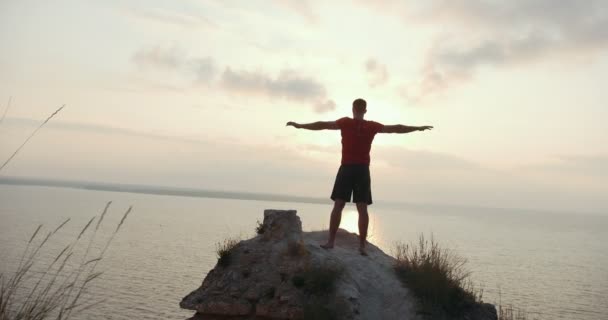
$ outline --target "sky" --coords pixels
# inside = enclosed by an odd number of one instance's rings
[[[369,103],[366,118],[386,124],[433,125],[435,130],[401,135],[378,134],[372,149],[372,190],[376,200],[585,212],[608,214],[608,89],[608,2],[600,0],[452,1],[392,0],[368,1],[318,1],[296,0],[237,1],[169,0],[124,1],[60,0],[55,1],[1,0],[0,5],[0,123],[0,159],[6,159],[45,118],[64,103],[66,107],[41,130],[2,172],[2,176],[77,180],[274,193],[328,198],[340,160],[340,134],[336,131],[306,131],[284,126],[286,122],[332,121],[351,114],[351,101],[362,97]]]

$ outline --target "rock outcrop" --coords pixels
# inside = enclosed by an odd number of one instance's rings
[[[259,228],[258,236],[235,244],[226,251],[226,256],[208,273],[200,287],[182,299],[180,307],[195,311],[194,319],[370,319],[421,319],[415,312],[415,298],[399,281],[393,269],[396,260],[369,243],[368,256],[361,256],[358,252],[358,236],[340,229],[337,234],[336,247],[331,250],[320,249],[319,244],[326,240],[327,231],[303,233],[300,220],[295,210],[265,210],[263,223]],[[478,320],[497,319],[493,305],[484,305],[466,318]]]

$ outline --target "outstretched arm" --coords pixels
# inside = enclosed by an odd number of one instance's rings
[[[422,131],[429,130],[433,129],[433,126],[411,126],[403,125],[397,124],[399,125],[385,125],[380,132],[383,133],[407,133],[417,131]]]
[[[319,122],[315,122],[306,124],[300,124],[293,122],[289,122],[285,125],[288,126],[292,126],[299,129],[318,130],[325,130],[323,129],[332,130],[338,130],[339,128],[335,121],[317,121]]]

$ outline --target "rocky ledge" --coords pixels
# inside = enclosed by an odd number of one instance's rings
[[[361,256],[358,252],[358,235],[339,229],[337,236],[336,247],[331,250],[320,249],[319,244],[326,240],[327,231],[302,232],[301,222],[295,210],[265,210],[263,224],[259,226],[257,237],[228,245],[215,268],[208,272],[201,286],[182,299],[179,307],[195,311],[194,319],[206,320],[221,319],[422,319],[416,312],[416,299],[397,277],[394,271],[395,259],[372,244],[368,245],[368,256]],[[497,319],[495,307],[490,304],[479,304],[464,319],[478,320]]]

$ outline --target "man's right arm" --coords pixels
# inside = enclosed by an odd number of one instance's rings
[[[304,124],[301,124],[293,122],[289,122],[285,125],[287,126],[292,126],[298,129],[317,130],[338,130],[339,128],[338,124],[334,121],[320,121],[316,122]]]

